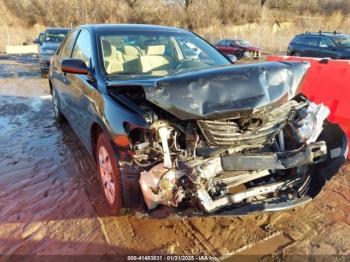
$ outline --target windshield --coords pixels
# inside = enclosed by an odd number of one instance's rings
[[[238,45],[245,46],[251,46],[251,43],[249,41],[245,40],[237,40]]]
[[[231,64],[228,60],[215,49],[199,37],[193,34],[184,32],[132,31],[128,32],[107,32],[99,35],[100,46],[103,60],[103,65],[107,74],[154,75],[162,76],[175,73],[186,70],[190,70],[213,67],[222,66]]]
[[[64,39],[68,32],[68,30],[49,30],[45,32],[44,42],[60,42]]]
[[[336,41],[337,46],[343,47],[350,48],[350,36],[341,36],[334,38],[335,43]]]

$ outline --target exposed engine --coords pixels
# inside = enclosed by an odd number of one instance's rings
[[[150,210],[160,205],[177,206],[196,208],[210,213],[229,205],[237,205],[241,203],[273,198],[301,196],[306,187],[309,179],[307,165],[321,161],[327,153],[325,142],[315,142],[322,130],[323,121],[329,115],[329,109],[322,104],[317,105],[303,98],[299,97],[273,109],[254,113],[250,116],[245,116],[228,119],[214,120],[181,121],[175,122],[155,118],[142,142],[138,143],[134,137],[134,164],[145,168],[140,177],[140,183],[145,203]],[[158,115],[153,111],[152,116]]]
[[[140,171],[140,184],[144,200],[149,210],[161,205],[176,207],[180,210],[192,210],[208,214],[236,210],[251,205],[264,205],[263,210],[273,210],[278,204],[280,209],[292,202],[292,206],[305,202],[311,178],[311,169],[331,156],[335,158],[343,154],[340,138],[337,142],[322,138],[324,122],[330,112],[328,108],[322,104],[317,105],[297,92],[309,65],[302,63],[265,63],[252,65],[229,67],[201,71],[154,80],[151,85],[137,86],[119,86],[111,89],[110,95],[143,117],[146,123],[143,127],[126,124],[125,129],[130,143],[131,159],[125,164]]]

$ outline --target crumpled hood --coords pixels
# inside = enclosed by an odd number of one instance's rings
[[[271,104],[286,101],[294,97],[298,93],[300,85],[304,77],[310,66],[308,63],[294,62],[268,62],[256,64],[237,65],[208,69],[192,72],[173,75],[156,80],[153,85],[144,86],[145,95],[147,100],[174,115],[181,120],[198,119],[208,118],[213,119],[227,118],[232,117],[239,112],[248,110],[252,112],[260,109]]]

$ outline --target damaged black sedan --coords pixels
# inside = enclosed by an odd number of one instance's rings
[[[186,30],[168,27],[144,25],[89,25],[78,27],[70,32],[52,61],[49,77],[56,119],[60,121],[67,120],[96,161],[101,188],[112,211],[118,214],[123,207],[143,207],[149,211],[166,205],[181,214],[204,214],[226,215],[243,214],[255,211],[271,211],[294,207],[307,202],[316,194],[315,185],[324,183],[333,171],[343,163],[347,154],[347,141],[342,129],[326,120],[329,110],[325,105],[312,103],[298,91],[310,65],[306,63],[292,62],[276,62],[245,65],[233,65],[231,61],[200,37]]]

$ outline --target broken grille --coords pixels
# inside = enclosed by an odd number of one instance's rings
[[[287,121],[295,111],[303,106],[295,101],[289,101],[289,102],[269,112],[267,117],[257,129],[253,130],[243,130],[238,124],[236,119],[214,120],[198,120],[197,123],[209,145],[215,146],[232,145],[238,145],[243,143],[246,145],[255,145],[264,144],[272,139],[283,128]]]

